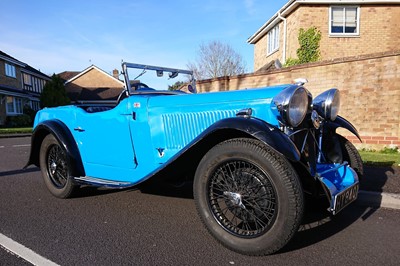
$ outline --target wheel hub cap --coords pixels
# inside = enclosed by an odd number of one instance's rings
[[[50,165],[50,170],[52,175],[54,175],[54,173],[55,173],[57,168],[57,164],[54,162],[53,161]]]
[[[242,198],[241,194],[232,192],[224,191],[223,194],[228,197],[231,202],[235,207],[239,207],[243,209],[246,209],[245,205],[242,202]]]

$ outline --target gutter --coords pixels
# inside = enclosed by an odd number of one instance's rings
[[[247,43],[252,44],[254,44],[260,39],[271,29],[278,23],[280,18],[279,17],[283,16],[294,9],[294,7],[296,7],[300,4],[295,0],[290,0],[262,26],[261,26],[258,31],[248,38]]]
[[[282,63],[285,63],[286,61],[286,50],[287,34],[287,19],[281,16],[281,13],[278,13],[278,18],[282,20],[284,24],[283,40],[283,44],[282,59]]]

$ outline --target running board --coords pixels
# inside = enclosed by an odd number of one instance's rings
[[[100,187],[113,188],[124,188],[131,187],[135,185],[135,183],[123,181],[116,181],[108,180],[97,178],[86,176],[83,176],[79,177],[75,177],[73,178],[76,183],[81,184]]]

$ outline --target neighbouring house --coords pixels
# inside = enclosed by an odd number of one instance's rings
[[[0,50],[0,125],[5,125],[9,117],[22,115],[25,107],[27,106],[36,111],[40,109],[40,95],[47,81],[51,80],[51,78],[45,74],[23,62],[16,59],[5,53]]]
[[[321,60],[325,60],[397,50],[400,46],[400,1],[392,0],[362,0],[358,1],[350,0],[327,0],[323,1],[313,0],[290,0],[250,37],[247,42],[254,45],[254,72],[263,68],[278,58],[284,64],[288,58],[297,58],[296,51],[299,47],[298,36],[300,28],[307,29],[314,26],[321,31],[320,49]]]
[[[58,74],[65,82],[65,88],[67,95],[71,100],[72,103],[78,103],[115,102],[124,88],[124,84],[118,77],[119,75],[118,70],[114,70],[112,76],[94,65],[92,65],[80,72],[74,71],[65,71]]]

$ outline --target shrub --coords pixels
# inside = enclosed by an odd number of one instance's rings
[[[23,113],[27,115],[31,118],[31,121],[34,121],[35,116],[37,112],[38,111],[33,110],[32,108],[28,106],[24,106]]]
[[[300,47],[296,51],[298,59],[292,58],[288,58],[285,63],[285,67],[293,66],[295,65],[313,62],[320,60],[320,56],[319,45],[321,38],[321,33],[316,27],[312,27],[306,30],[302,28],[299,31],[298,39]]]
[[[7,123],[6,123],[8,127],[28,127],[32,126],[32,122],[33,122],[30,116],[26,114],[21,114],[23,115],[13,116],[7,117]]]
[[[382,153],[387,154],[395,154],[399,153],[399,151],[397,147],[394,148],[384,147],[383,150],[379,151]]]
[[[285,63],[284,66],[287,67],[288,67],[300,64],[299,61],[299,59],[293,58],[288,58]]]

